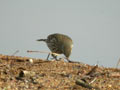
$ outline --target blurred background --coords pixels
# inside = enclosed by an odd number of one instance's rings
[[[25,51],[30,50],[45,51],[49,52],[50,51],[47,46],[44,42],[37,42],[36,39],[47,38],[48,34],[59,33],[65,34],[69,36],[73,39],[74,45],[72,53],[70,57],[71,60],[78,61],[92,65],[97,64],[101,66],[110,67],[115,67],[120,57],[120,0],[0,0],[0,54],[12,55],[16,50],[20,50],[19,51],[16,55],[17,56],[22,56],[38,58],[46,59],[47,55],[47,53],[28,53]]]

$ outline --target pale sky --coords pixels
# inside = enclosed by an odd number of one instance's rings
[[[32,54],[25,52],[28,50],[49,51],[49,50],[47,46],[44,42],[37,42],[36,39],[45,38],[50,34],[56,33],[60,33],[65,34],[69,36],[73,39],[74,45],[72,53],[70,57],[71,60],[78,61],[88,64],[93,65],[98,63],[98,65],[102,66],[111,67],[115,67],[119,58],[120,58],[120,0],[0,0],[0,54],[12,55],[16,50],[17,50],[21,51],[15,55],[20,56],[24,56],[38,58],[46,59],[47,55],[46,53],[30,53]]]

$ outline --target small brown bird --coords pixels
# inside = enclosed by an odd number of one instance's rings
[[[70,62],[69,57],[71,53],[73,45],[73,42],[71,38],[66,35],[57,33],[53,34],[52,34],[47,37],[47,39],[39,39],[36,41],[42,41],[46,42],[46,43],[48,47],[51,51],[53,54],[51,54],[57,61],[57,55],[56,55],[53,53],[60,54],[64,54],[65,55],[67,60]],[[47,58],[48,59],[50,54],[49,54]]]

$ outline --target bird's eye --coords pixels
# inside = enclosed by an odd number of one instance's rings
[[[56,40],[57,39],[53,38],[49,41],[52,42],[56,42]]]

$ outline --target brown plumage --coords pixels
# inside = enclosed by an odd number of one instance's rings
[[[67,60],[70,61],[69,58],[70,55],[72,50],[73,44],[73,42],[71,38],[66,35],[57,33],[53,34],[52,34],[47,37],[47,39],[39,39],[36,41],[42,41],[46,42],[46,43],[48,47],[51,51],[52,53],[63,54],[65,55]],[[57,56],[54,54],[51,55],[56,59],[57,59]]]

